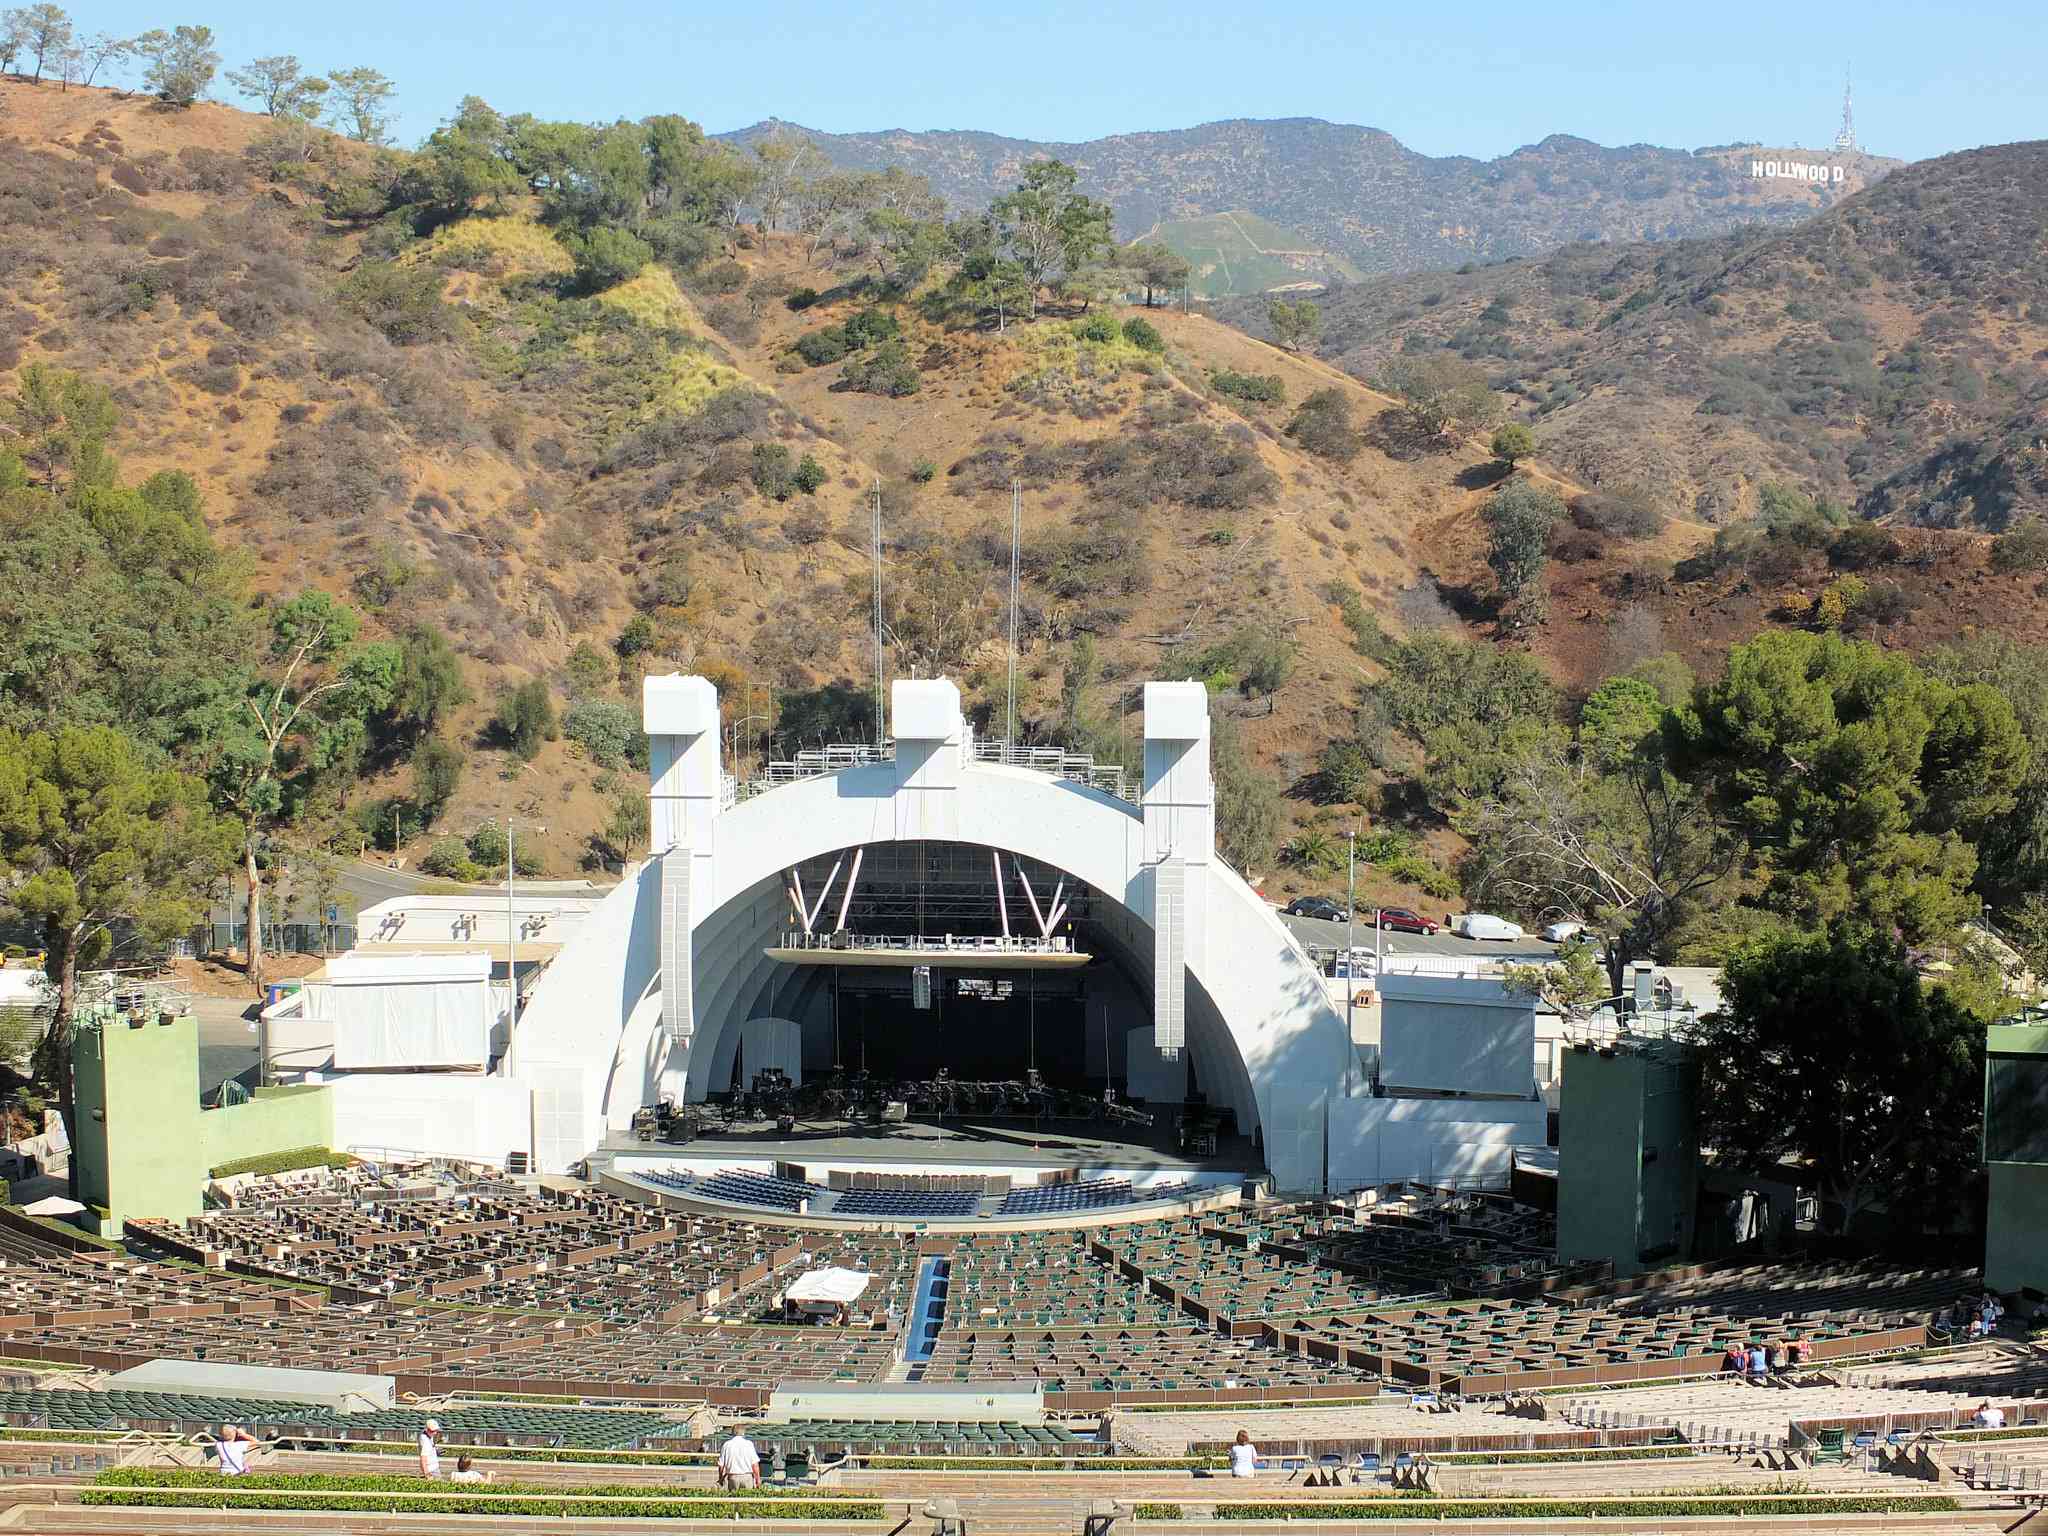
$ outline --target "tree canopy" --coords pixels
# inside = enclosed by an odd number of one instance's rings
[[[151,763],[125,734],[110,726],[63,726],[51,731],[22,732],[0,729],[0,865],[12,876],[8,907],[39,927],[58,998],[36,1062],[39,1075],[56,1084],[68,1119],[70,1105],[68,1053],[80,967],[107,955],[115,923],[130,922],[141,935],[157,942],[188,931],[202,912],[201,892],[227,866],[235,846],[235,828],[210,810],[204,784],[172,768]]]
[[[1824,1226],[1844,1232],[1871,1206],[1884,1202],[1897,1222],[1947,1225],[1977,1164],[1983,1085],[1983,1029],[1942,987],[1925,987],[1901,942],[1863,927],[1836,924],[1819,933],[1783,935],[1735,954],[1722,974],[1723,1009],[1699,1021],[1694,1038],[1700,1049],[1702,1143],[1735,1169],[1768,1176],[1784,1161],[1797,1161],[1822,1193]]]
[[[1710,786],[1724,813],[1744,831],[1765,907],[1808,927],[1851,916],[1918,941],[1941,936],[1976,909],[1970,887],[1978,859],[1969,837],[2012,808],[2029,765],[2029,748],[2006,697],[1984,683],[1955,686],[1867,642],[1802,632],[1772,631],[1733,649],[1721,677],[1701,685],[1690,705],[1672,716],[1666,727],[1675,766]]]

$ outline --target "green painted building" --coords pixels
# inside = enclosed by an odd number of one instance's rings
[[[1988,1180],[1985,1274],[1988,1287],[2008,1294],[2026,1287],[2048,1293],[2048,1022],[1993,1025],[1987,1032],[1983,1151]]]
[[[1574,1045],[1563,1054],[1559,1110],[1558,1245],[1560,1260],[1611,1259],[1618,1278],[1688,1255],[1693,1243],[1698,1180],[1697,1071],[1691,1048],[1673,1039],[1626,1037],[1602,1046]]]
[[[98,1006],[89,1011],[75,1030],[72,1053],[75,1098],[73,1149],[80,1200],[96,1210],[101,1234],[118,1237],[125,1219],[147,1216],[177,1218],[199,1213],[210,1169],[241,1160],[304,1147],[332,1146],[331,1096],[325,1087],[264,1089],[246,1103],[215,1109],[201,1108],[197,1024],[192,1013],[152,1003],[139,1007]]]

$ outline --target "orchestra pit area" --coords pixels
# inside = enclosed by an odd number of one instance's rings
[[[1396,1187],[1363,1204],[1233,1201],[1200,1211],[1134,1206],[1083,1227],[806,1226],[780,1207],[712,1212],[575,1183],[443,1180],[401,1188],[245,1185],[233,1206],[182,1221],[133,1221],[125,1251],[64,1246],[13,1226],[0,1227],[0,1454],[12,1500],[108,1477],[110,1441],[204,1465],[221,1422],[249,1426],[271,1471],[402,1474],[426,1419],[509,1482],[639,1481],[708,1490],[709,1461],[735,1427],[750,1426],[774,1484],[845,1498],[884,1497],[880,1532],[941,1495],[1045,1512],[1043,1529],[1077,1529],[1098,1502],[1171,1506],[1213,1531],[1232,1491],[1212,1474],[1241,1426],[1260,1447],[1260,1498],[1574,1497],[1732,1486],[1889,1500],[1946,1485],[1947,1529],[1969,1530],[2048,1449],[1968,1444],[1980,1398],[1995,1399],[2015,1432],[2048,1420],[2048,1370],[2022,1346],[1994,1340],[1947,1352],[1936,1320],[1982,1286],[1974,1271],[1796,1263],[1699,1269],[1617,1286],[1600,1266],[1557,1264],[1550,1217],[1498,1195]],[[122,1388],[110,1375],[161,1359],[391,1376],[398,1405],[365,1412],[295,1401]],[[1805,1363],[1763,1385],[1720,1376],[1733,1342],[1804,1345]],[[935,1407],[999,1383],[1023,1384],[1039,1411],[980,1417]],[[815,1316],[795,1304],[807,1275],[858,1275],[858,1296]],[[1951,1471],[1941,1483],[1905,1480],[1894,1463],[1914,1447]],[[924,1392],[921,1408],[890,1414],[888,1394]],[[807,1389],[872,1395],[793,1403]]]

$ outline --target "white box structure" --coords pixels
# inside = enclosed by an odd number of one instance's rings
[[[303,986],[308,1027],[331,1026],[334,1066],[339,1071],[435,1067],[483,1067],[488,1063],[497,1002],[490,984],[493,957],[483,952],[446,954],[370,953],[359,950],[329,961],[320,976]]]

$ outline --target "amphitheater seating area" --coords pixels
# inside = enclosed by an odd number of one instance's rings
[[[824,1192],[820,1187],[809,1183],[735,1169],[723,1169],[698,1181],[691,1191],[696,1197],[795,1213],[805,1202],[817,1200]]]
[[[1071,1454],[1077,1449],[1107,1452],[1111,1446],[1083,1438],[1061,1424],[1029,1425],[1013,1422],[931,1421],[837,1421],[803,1420],[748,1425],[746,1433],[760,1445],[802,1445],[848,1450],[856,1454],[997,1455]]]
[[[439,1419],[445,1443],[452,1445],[499,1445],[611,1450],[640,1449],[661,1430],[676,1422],[661,1413],[617,1410],[487,1405],[441,1409],[430,1415],[422,1410],[396,1409],[303,1420],[316,1434],[331,1427],[346,1431],[340,1438],[355,1440],[410,1441],[430,1416]]]
[[[634,1171],[635,1178],[670,1192],[681,1193],[692,1191],[697,1179],[693,1174],[664,1169],[639,1168]]]
[[[980,1208],[979,1196],[963,1192],[925,1192],[878,1190],[853,1190],[837,1194],[831,1209],[832,1215],[869,1217],[891,1220],[961,1219],[974,1216]]]
[[[1973,1272],[1815,1265],[1716,1270],[1659,1289],[1595,1300],[1479,1299],[1416,1308],[1316,1261],[1298,1244],[1308,1214],[1280,1205],[1134,1220],[1105,1227],[935,1233],[783,1229],[732,1217],[671,1212],[579,1189],[255,1207],[144,1227],[151,1244],[213,1269],[72,1255],[11,1232],[0,1232],[0,1329],[9,1357],[117,1369],[162,1357],[391,1373],[416,1393],[495,1392],[671,1401],[703,1396],[746,1411],[783,1380],[881,1381],[889,1375],[925,1259],[948,1259],[946,1310],[924,1377],[945,1382],[1038,1374],[1054,1392],[1206,1395],[1234,1389],[1324,1396],[1368,1394],[1385,1385],[1493,1393],[1542,1386],[1592,1387],[1627,1376],[1710,1373],[1731,1339],[1805,1339],[1823,1361],[1900,1349],[1924,1339],[1929,1316],[1980,1283]],[[768,1326],[792,1278],[824,1263],[868,1271],[874,1278],[848,1326]],[[1410,1232],[1424,1277],[1441,1233],[1391,1224],[1386,1233]],[[223,1261],[301,1281],[294,1289],[218,1269]]]
[[[1239,1389],[1338,1388],[1348,1394],[1371,1394],[1378,1388],[1375,1375],[1343,1365],[1331,1365],[1270,1349],[1249,1340],[1230,1341],[1191,1327],[1151,1329],[1093,1328],[1019,1334],[1007,1330],[949,1329],[941,1334],[923,1378],[928,1382],[967,1383],[995,1378],[1039,1377],[1050,1393],[1181,1393],[1206,1395]]]
[[[9,1426],[51,1430],[112,1431],[161,1426],[195,1430],[225,1422],[265,1424],[301,1421],[326,1415],[329,1410],[310,1404],[150,1392],[61,1390],[51,1391],[28,1390],[0,1392],[0,1422]]]
[[[1101,1179],[1082,1182],[1043,1184],[1014,1189],[1004,1196],[998,1211],[1003,1216],[1027,1216],[1091,1210],[1128,1204],[1132,1197],[1132,1187],[1127,1179]]]

